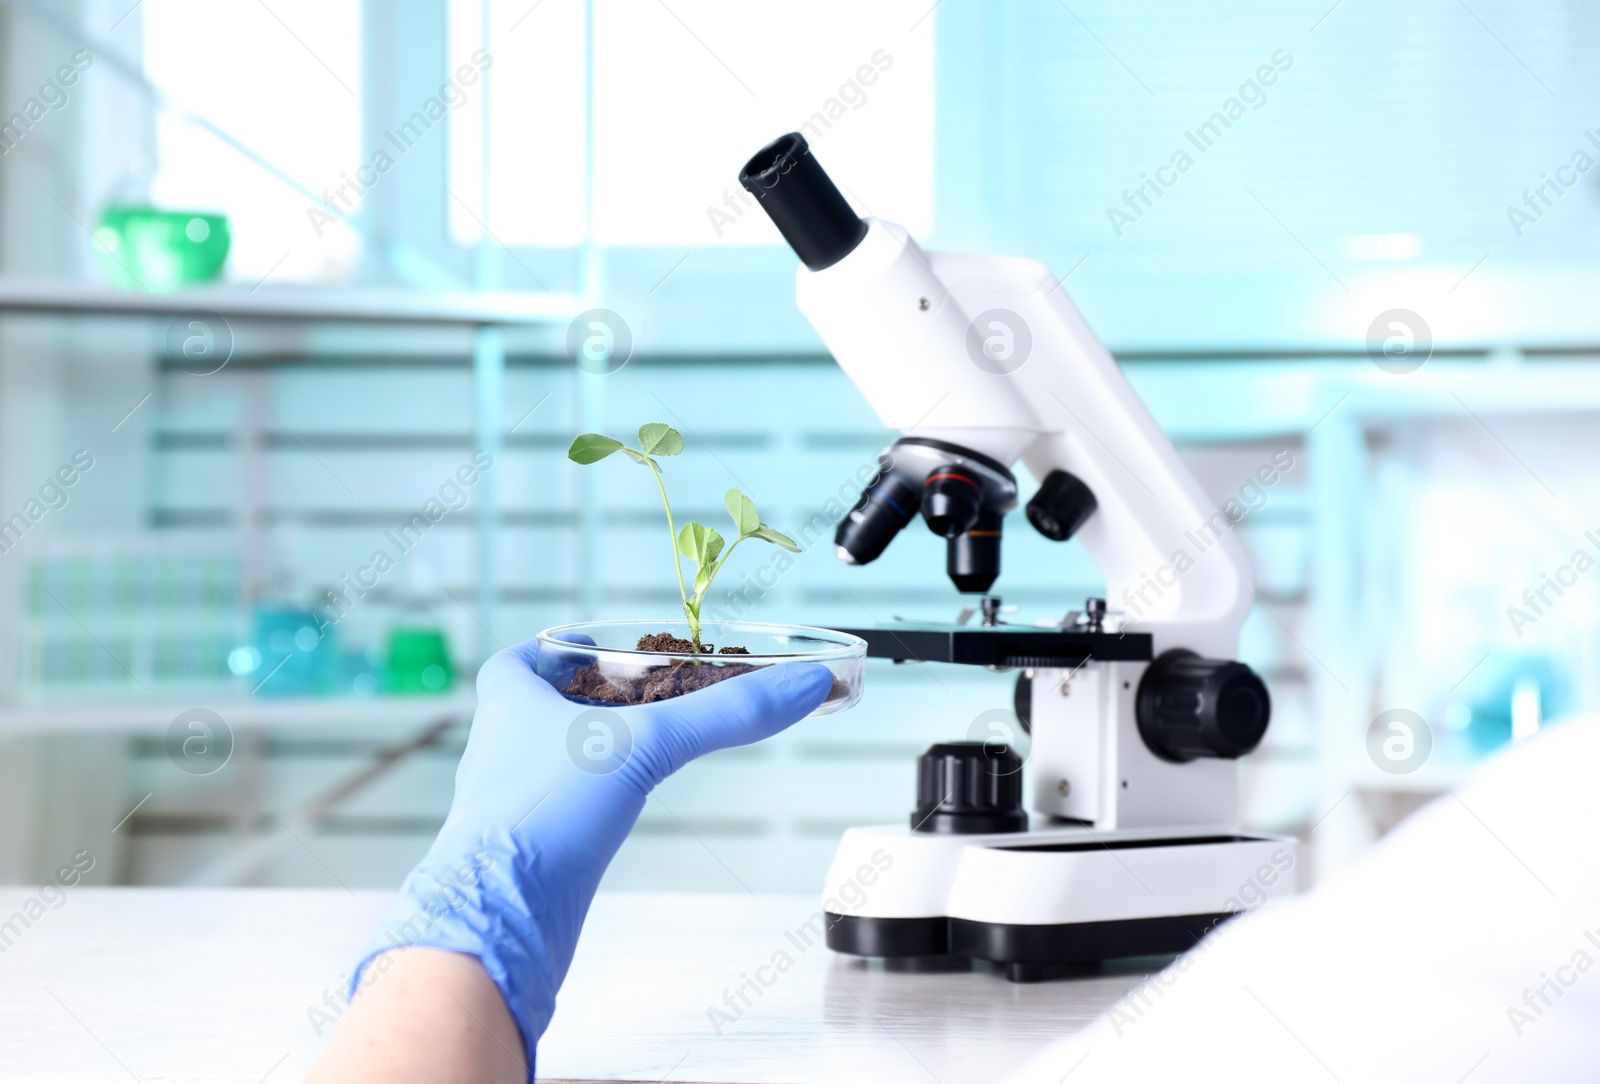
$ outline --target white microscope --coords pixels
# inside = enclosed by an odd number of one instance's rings
[[[1021,258],[924,252],[901,226],[857,216],[796,132],[765,146],[739,175],[798,255],[797,304],[885,425],[904,434],[883,454],[881,475],[837,528],[838,554],[846,563],[866,565],[917,515],[948,542],[948,573],[959,591],[986,593],[999,575],[1003,516],[1019,503],[1012,465],[1020,460],[1041,485],[1025,510],[1030,524],[1051,540],[1079,537],[1105,577],[1108,597],[1128,606],[1118,615],[1097,598],[1053,628],[1001,623],[998,600],[984,595],[981,626],[856,628],[874,657],[1020,670],[1015,706],[1031,735],[1031,819],[1024,809],[1021,759],[1003,742],[934,744],[919,760],[917,804],[906,825],[847,829],[827,877],[827,944],[837,952],[895,959],[954,956],[995,962],[1012,981],[1033,981],[1110,958],[1181,953],[1219,922],[1257,901],[1295,892],[1296,840],[1243,832],[1238,823],[1238,758],[1254,749],[1267,729],[1271,702],[1261,678],[1233,658],[1252,597],[1253,573],[1242,546],[1047,267]]]

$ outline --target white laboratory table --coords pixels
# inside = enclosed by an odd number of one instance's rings
[[[906,974],[869,966],[790,939],[817,906],[811,898],[715,895],[604,894],[596,900],[552,1025],[538,1051],[539,1078],[564,1081],[795,1082],[931,1081],[937,1084],[996,1083],[1050,1039],[1075,1030],[1138,982],[1143,973],[1130,970],[1033,985],[1012,985],[991,971]],[[330,1028],[319,1039],[313,1021],[327,991],[338,990],[388,898],[387,893],[272,889],[156,889],[78,887],[26,928],[2,925],[36,893],[24,888],[0,888],[0,1081],[289,1083],[305,1076]],[[709,1017],[746,980],[762,982],[750,1008],[717,1030]],[[781,952],[793,962],[788,971],[760,970]]]

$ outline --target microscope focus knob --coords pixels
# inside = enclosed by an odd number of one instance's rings
[[[978,834],[1026,831],[1029,821],[1023,806],[1021,758],[1005,744],[989,742],[952,742],[933,745],[918,760],[917,807],[910,820],[914,831],[941,834]]]
[[[1153,753],[1169,761],[1187,762],[1202,757],[1234,759],[1253,751],[1264,735],[1270,718],[1270,698],[1264,683],[1247,665],[1234,661],[1204,659],[1191,651],[1175,648],[1164,653],[1148,667],[1136,693],[1136,716],[1140,734]]]

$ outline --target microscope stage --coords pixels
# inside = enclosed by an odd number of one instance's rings
[[[1152,659],[1152,646],[1150,633],[1069,631],[1053,629],[1005,626],[985,627],[904,625],[860,628],[839,627],[839,631],[860,637],[867,642],[867,656],[897,661],[940,662],[974,665],[1043,668],[1072,668],[1092,659],[1098,662],[1138,662]]]

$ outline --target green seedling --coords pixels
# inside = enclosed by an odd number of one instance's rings
[[[792,539],[762,522],[753,500],[737,488],[728,489],[723,500],[738,532],[730,545],[718,531],[694,521],[677,528],[658,458],[682,454],[685,444],[679,432],[663,423],[647,423],[638,430],[639,448],[632,448],[611,437],[588,432],[575,438],[568,451],[568,458],[579,465],[594,464],[620,451],[639,465],[649,468],[660,492],[673,547],[673,557],[682,604],[696,652],[703,652],[700,615],[703,603],[716,577],[734,551],[746,539],[757,539],[797,553],[801,549]],[[683,559],[694,562],[696,570],[691,581],[685,581]]]

